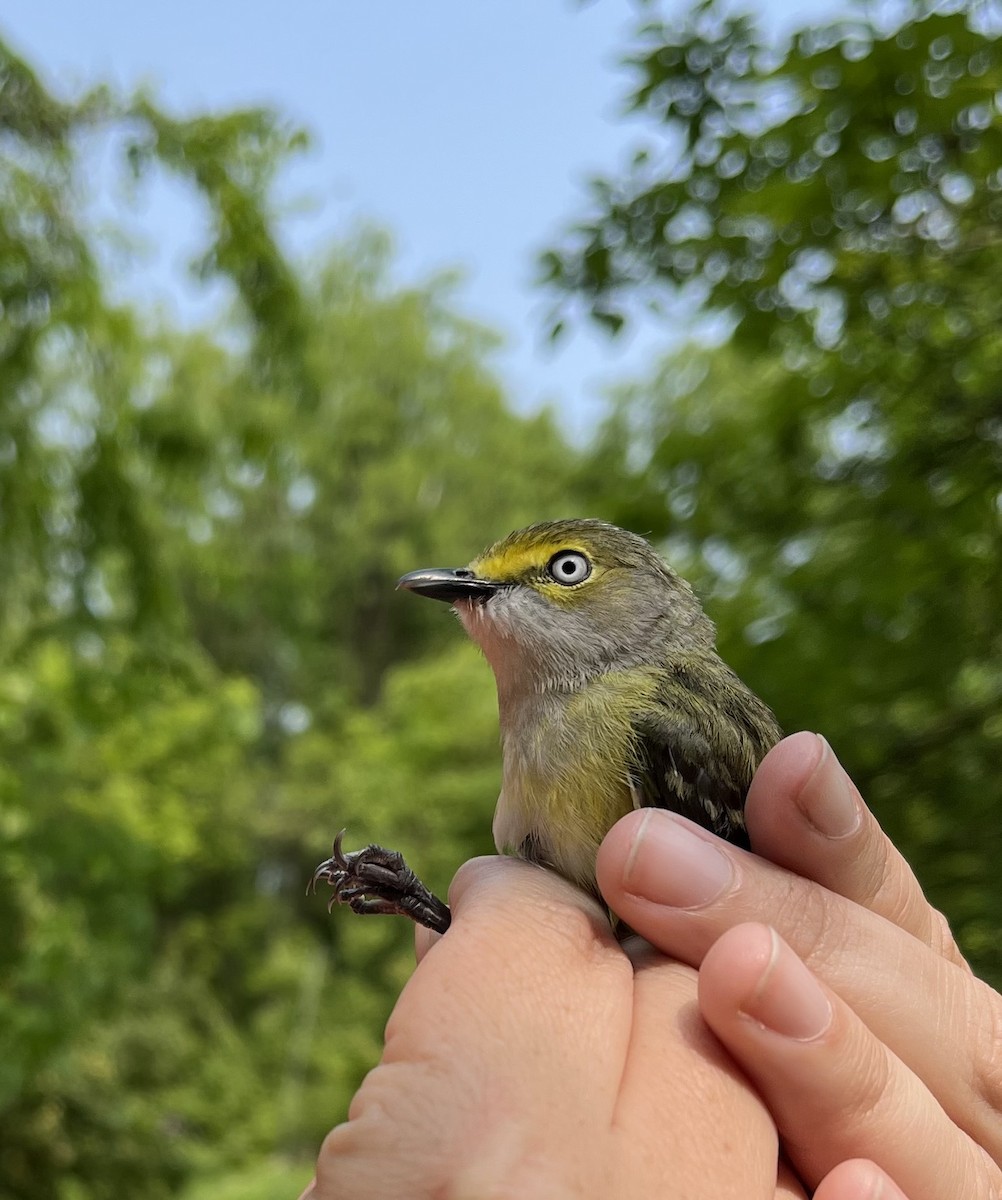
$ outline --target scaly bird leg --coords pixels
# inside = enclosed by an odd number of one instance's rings
[[[358,851],[345,853],[341,847],[345,830],[341,830],[334,840],[331,857],[316,867],[308,890],[315,891],[317,882],[324,881],[332,888],[333,893],[328,904],[328,911],[337,903],[345,903],[357,914],[379,913],[404,915],[435,932],[444,933],[451,923],[451,914],[448,906],[436,897],[416,876],[399,853],[376,845],[370,845]]]

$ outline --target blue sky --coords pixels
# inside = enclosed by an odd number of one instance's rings
[[[602,389],[611,381],[641,373],[659,347],[669,346],[679,330],[650,325],[613,346],[598,332],[583,327],[555,352],[541,338],[541,297],[532,287],[534,253],[582,207],[583,179],[624,161],[640,130],[617,118],[628,77],[616,64],[638,10],[629,0],[599,0],[586,6],[559,0],[290,0],[279,4],[248,0],[174,0],[168,5],[141,5],[132,0],[106,0],[90,5],[68,0],[6,0],[0,31],[62,93],[107,79],[125,90],[151,83],[165,105],[181,113],[259,103],[272,104],[315,134],[314,150],[289,173],[285,191],[311,202],[284,220],[285,236],[304,253],[365,220],[384,225],[396,239],[399,279],[410,282],[455,267],[466,276],[457,298],[462,312],[500,331],[506,341],[493,362],[516,404],[556,400],[571,431],[585,432],[596,414]],[[147,302],[163,304],[180,319],[191,320],[206,309],[185,279],[184,266],[200,245],[200,213],[183,190],[163,184],[141,193],[132,226],[145,245],[145,258],[124,286]],[[768,17],[780,24],[794,11],[821,9],[823,1],[771,0]]]

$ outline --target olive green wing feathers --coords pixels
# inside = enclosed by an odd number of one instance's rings
[[[674,664],[660,677],[654,706],[647,706],[634,719],[635,741],[629,771],[631,789],[636,807],[653,806],[674,810],[731,842],[748,847],[743,810],[748,788],[760,760],[783,735],[772,713],[716,656],[692,656]]]

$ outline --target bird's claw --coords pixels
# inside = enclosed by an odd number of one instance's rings
[[[342,828],[334,840],[330,857],[319,865],[313,873],[308,890],[314,892],[318,881],[327,882],[333,893],[328,903],[328,913],[336,903],[345,903],[357,914],[380,913],[406,915],[416,922],[436,932],[444,933],[452,920],[449,908],[429,891],[408,866],[400,853],[372,844],[358,851],[345,853],[342,847],[345,832]]]

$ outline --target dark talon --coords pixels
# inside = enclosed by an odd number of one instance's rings
[[[331,856],[316,867],[307,888],[307,894],[315,894],[317,881],[322,878],[335,887],[335,881],[334,876],[347,873],[350,869],[350,865],[342,850],[342,841],[347,829],[341,829],[333,841]]]
[[[342,844],[346,829],[343,827],[335,837],[333,842],[331,858],[337,865],[340,869],[345,870],[349,868],[349,863],[342,850]]]
[[[404,915],[436,932],[446,932],[451,921],[449,907],[431,893],[410,869],[400,853],[372,844],[358,851],[344,853],[343,840],[346,831],[342,829],[334,839],[330,857],[315,868],[307,892],[315,892],[318,879],[326,882],[333,890],[327,907],[330,913],[335,903],[345,903],[357,914],[383,913]]]

